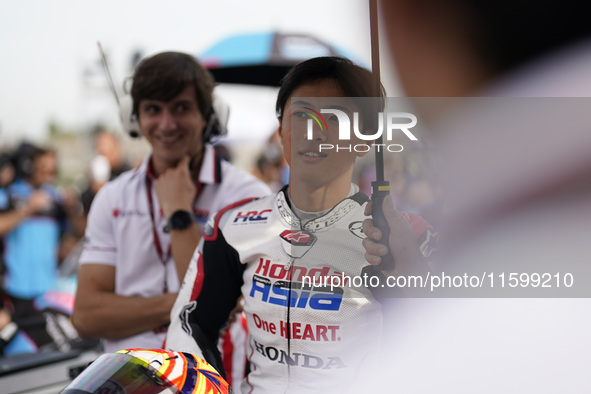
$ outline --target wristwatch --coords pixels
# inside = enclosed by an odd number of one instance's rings
[[[164,232],[168,232],[172,230],[183,230],[189,227],[195,221],[193,213],[185,210],[177,210],[170,216],[166,225],[164,228]]]

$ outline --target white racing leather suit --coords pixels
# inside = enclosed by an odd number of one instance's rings
[[[347,392],[354,382],[371,377],[372,362],[378,359],[382,332],[382,307],[367,288],[351,282],[331,287],[330,276],[360,276],[362,268],[368,264],[364,257],[361,226],[368,197],[358,192],[342,201],[324,215],[306,223],[300,223],[291,209],[285,189],[274,195],[229,207],[210,219],[201,242],[194,255],[172,313],[166,346],[174,350],[188,351],[204,358],[219,369],[220,363],[215,344],[222,328],[240,295],[244,295],[244,308],[248,325],[247,355],[251,370],[241,387],[243,393],[258,393]],[[406,217],[420,221],[422,230],[427,230],[426,223],[419,216]],[[310,278],[315,278],[317,284],[322,286],[310,287]],[[324,278],[329,278],[325,287]]]

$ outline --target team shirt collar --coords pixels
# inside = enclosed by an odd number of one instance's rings
[[[313,232],[330,227],[356,208],[368,201],[368,197],[360,191],[357,185],[352,184],[352,190],[353,194],[348,196],[325,214],[312,220],[302,223],[298,217],[294,213],[292,209],[288,193],[288,187],[286,186],[279,192],[277,193],[276,204],[278,211],[284,222],[293,229],[307,230]]]

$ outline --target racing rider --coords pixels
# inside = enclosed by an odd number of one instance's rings
[[[369,199],[351,182],[355,158],[364,154],[346,151],[319,153],[319,143],[337,143],[335,119],[328,119],[328,131],[314,123],[312,139],[308,139],[306,129],[309,113],[331,106],[346,97],[372,97],[370,72],[345,59],[334,57],[323,57],[305,61],[294,67],[282,81],[276,107],[280,124],[279,130],[286,158],[291,168],[289,184],[276,194],[252,201],[236,203],[218,212],[206,225],[203,238],[192,259],[171,315],[171,323],[166,344],[171,349],[192,352],[203,357],[217,368],[221,368],[215,344],[220,330],[239,297],[243,295],[248,328],[247,353],[251,370],[241,385],[242,392],[331,392],[350,387],[357,379],[370,377],[373,360],[378,360],[382,331],[382,308],[368,288],[343,282],[336,286],[317,282],[313,287],[309,280],[321,281],[334,276],[359,276],[363,267],[367,266],[362,245],[363,234],[357,230],[365,218],[364,209]],[[401,216],[398,224],[399,244],[391,251],[398,265],[424,264],[417,239],[428,226],[419,216]]]

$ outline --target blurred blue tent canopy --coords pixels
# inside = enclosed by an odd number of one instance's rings
[[[290,68],[301,61],[318,56],[341,56],[356,61],[349,53],[312,36],[305,34],[287,34],[276,32],[240,34],[226,38],[219,42],[203,53],[197,56],[204,66],[208,68],[214,76],[216,82],[273,86],[279,86],[280,81]]]

